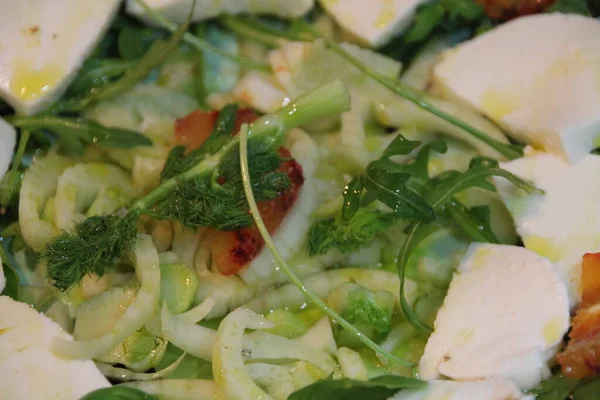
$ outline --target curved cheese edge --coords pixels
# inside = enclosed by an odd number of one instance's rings
[[[448,52],[444,58],[434,69],[434,86],[442,96],[468,104],[503,126],[514,139],[560,156],[571,162],[578,160],[600,144],[600,43],[597,39],[600,35],[600,21],[589,17],[552,13],[518,18],[473,39]]]
[[[40,399],[77,400],[93,390],[111,386],[91,360],[82,361],[61,359],[50,352],[50,343],[57,335],[66,338],[72,338],[55,323],[26,304],[15,301],[5,296],[0,296],[0,376],[2,380],[0,400],[35,400]]]
[[[600,186],[593,184],[600,171],[600,156],[591,154],[574,164],[569,164],[557,156],[545,153],[533,153],[526,157],[512,161],[501,163],[501,167],[531,182],[544,191],[544,194],[529,194],[513,186],[502,178],[493,179],[497,190],[515,222],[516,230],[523,240],[525,247],[547,258],[555,263],[569,290],[570,302],[572,306],[578,304],[581,296],[581,269],[582,257],[586,252],[600,252],[600,207],[597,201],[600,196]]]
[[[48,107],[64,92],[87,56],[91,53],[109,25],[120,6],[120,0],[87,1],[65,0],[32,0],[25,2],[14,2],[10,0],[0,0],[0,6],[3,11],[3,23],[0,28],[0,97],[4,98],[18,113],[29,115],[34,114]]]
[[[5,119],[0,118],[0,180],[8,170],[10,166],[12,160],[13,152],[15,148],[16,144],[16,131],[14,127],[4,120]]]
[[[491,378],[483,380],[470,382],[438,381],[434,381],[430,382],[427,388],[416,390],[409,390],[401,391],[389,400],[438,400],[442,399],[447,400],[533,400],[533,396],[524,396],[515,384],[509,380],[500,378]]]
[[[360,0],[319,0],[320,4],[331,17],[343,28],[362,44],[374,47],[383,45],[393,36],[409,27],[418,6],[430,0],[372,0],[368,1]]]
[[[314,0],[243,0],[227,1],[205,0],[197,0],[192,15],[192,21],[202,21],[214,18],[221,15],[254,14],[261,14],[272,15],[284,18],[295,18],[303,16],[311,10],[314,6]],[[147,5],[170,19],[178,23],[182,23],[186,20],[192,6],[192,0],[146,0]],[[153,22],[146,14],[141,5],[135,0],[127,0],[126,5],[126,11],[130,14],[149,23]]]
[[[569,327],[569,306],[566,287],[556,271],[556,267],[548,260],[527,249],[514,246],[483,244],[472,244],[463,259],[452,281],[447,295],[435,321],[435,329],[428,341],[420,365],[420,376],[425,379],[435,379],[443,376],[457,380],[476,380],[488,377],[502,377],[510,379],[523,389],[532,388],[550,374],[547,364],[548,360],[553,357]]]

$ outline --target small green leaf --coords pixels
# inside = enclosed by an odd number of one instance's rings
[[[117,43],[118,47],[119,53],[124,60],[135,60],[141,58],[151,47],[156,40],[163,40],[168,36],[168,32],[158,29],[132,24],[134,23],[126,23],[119,32]]]
[[[96,122],[80,118],[76,118],[60,117],[47,115],[45,116],[19,117],[11,117],[10,121],[13,125],[22,129],[35,130],[47,130],[56,135],[67,150],[75,154],[82,154],[84,149],[83,144],[99,144],[107,147],[120,148],[132,148],[138,146],[144,146],[151,145],[152,141],[146,136],[134,131],[118,128],[111,128],[105,127]]]
[[[366,399],[373,400],[384,400],[389,398],[401,390],[408,389],[420,389],[427,386],[427,382],[416,379],[392,375],[378,377],[367,381],[359,381],[347,379],[333,380],[334,379],[321,380],[294,393],[289,396],[287,400],[362,400]]]
[[[571,379],[559,374],[551,377],[543,381],[535,388],[529,392],[535,395],[537,400],[593,400],[597,399],[600,392],[600,378],[595,378],[583,380],[577,380]]]
[[[158,397],[146,393],[138,389],[124,386],[114,386],[107,388],[99,389],[88,394],[79,400],[158,400]]]
[[[597,1],[592,0],[588,1],[584,0],[558,0],[547,9],[546,10],[547,13],[557,12],[564,13],[576,14],[585,15],[591,15],[588,3],[591,8]]]
[[[80,97],[88,95],[102,87],[109,84],[118,78],[125,74],[125,72],[133,66],[135,62],[116,59],[93,59],[85,61],[77,76],[69,87],[66,96],[69,97]]]
[[[475,242],[494,243],[499,244],[500,242],[492,230],[491,225],[491,214],[489,206],[478,206],[470,209],[462,204],[458,200],[454,199],[447,204],[446,209],[449,215],[460,228]]]
[[[407,32],[405,36],[405,41],[409,43],[414,42],[419,42],[431,35],[431,34],[444,18],[446,14],[446,10],[439,3],[432,3],[432,4],[424,6],[420,9],[413,19],[413,24]]]
[[[19,288],[19,277],[16,271],[6,263],[2,264],[3,271],[6,281],[5,286],[0,295],[9,297],[15,300],[18,300]]]

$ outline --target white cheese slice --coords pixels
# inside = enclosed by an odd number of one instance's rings
[[[0,296],[0,374],[1,380],[0,400],[37,400],[42,399],[77,400],[93,390],[111,386],[91,360],[65,360],[54,355],[50,350],[50,344],[57,335],[68,339],[72,337],[66,333],[54,322],[24,303],[15,301],[5,296]]]
[[[368,1],[360,0],[318,0],[325,10],[340,26],[351,34],[361,43],[372,47],[376,47],[384,44],[394,35],[406,29],[410,24],[417,8],[421,4],[430,0],[372,0]]]
[[[495,183],[501,197],[513,218],[518,234],[522,237],[525,247],[549,259],[557,265],[560,273],[567,284],[572,306],[579,302],[581,294],[581,268],[582,256],[587,252],[600,252],[600,187],[595,183],[600,171],[600,156],[590,154],[572,166],[559,157],[545,153],[535,153],[529,156],[509,162],[501,163],[502,168],[534,183],[545,194],[530,194],[518,189],[502,179],[495,179]]]
[[[16,131],[13,126],[7,123],[4,119],[0,118],[0,181],[8,170],[10,166],[12,159],[13,153],[16,143]]]
[[[423,356],[420,361],[420,376],[425,379],[436,379],[443,376],[456,380],[476,380],[488,377],[502,377],[510,379],[523,389],[532,388],[550,373],[547,363],[554,355],[569,327],[569,307],[566,288],[551,262],[531,251],[521,247],[484,244],[472,244],[462,260],[452,281],[447,295],[435,321],[435,329],[428,341]]]
[[[24,1],[0,0],[0,7],[2,11],[2,24],[0,24],[0,96],[10,104],[17,112],[28,115],[38,112],[47,107],[61,95],[71,81],[84,60],[88,56],[104,33],[119,7],[120,0],[85,1],[77,0],[30,0]]]
[[[470,382],[438,381],[433,381],[429,383],[428,387],[418,390],[409,390],[401,391],[389,400],[492,400],[533,400],[533,396],[524,396],[518,388],[510,380],[499,378],[491,378],[483,380]]]
[[[600,31],[600,21],[589,17],[554,13],[519,18],[498,27],[449,51],[442,62],[434,69],[434,83],[441,95],[470,104],[504,127],[515,140],[532,145],[536,148],[557,154],[573,163],[600,145]]]
[[[243,13],[272,15],[284,18],[295,18],[303,16],[313,8],[315,0],[219,0],[197,0],[192,16],[192,21],[199,21],[206,20],[217,17],[221,15],[234,15]],[[188,16],[192,5],[192,0],[145,0],[148,6],[164,15],[168,18],[178,23],[183,23]],[[152,21],[147,17],[145,12],[141,5],[135,0],[127,0],[126,5],[126,11],[130,14],[136,17],[151,23]]]

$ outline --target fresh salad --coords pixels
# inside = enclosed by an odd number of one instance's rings
[[[209,400],[389,400],[598,400],[600,393],[600,186],[594,183],[600,172],[600,3],[582,0],[101,0],[0,0],[0,357],[0,400]]]

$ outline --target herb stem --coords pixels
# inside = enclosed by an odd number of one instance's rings
[[[247,153],[248,131],[248,125],[244,123],[239,134],[240,140],[240,158],[242,179],[244,190],[253,219],[262,237],[277,263],[289,279],[303,294],[308,300],[320,309],[329,317],[336,321],[342,327],[365,344],[368,347],[374,351],[381,354],[394,363],[409,368],[415,367],[417,363],[408,361],[395,356],[383,349],[355,327],[326,305],[322,300],[307,289],[297,275],[290,268],[279,252],[272,239],[260,215],[253,193],[249,170]]]
[[[246,57],[241,57],[224,51],[212,45],[206,41],[193,34],[186,32],[183,36],[183,41],[198,50],[211,52],[222,57],[229,59],[249,68],[270,72],[271,69],[269,64],[255,61]],[[177,24],[170,20],[166,17],[152,8],[143,0],[136,0],[139,5],[143,8],[147,16],[155,23],[171,32],[175,32],[178,28]]]

